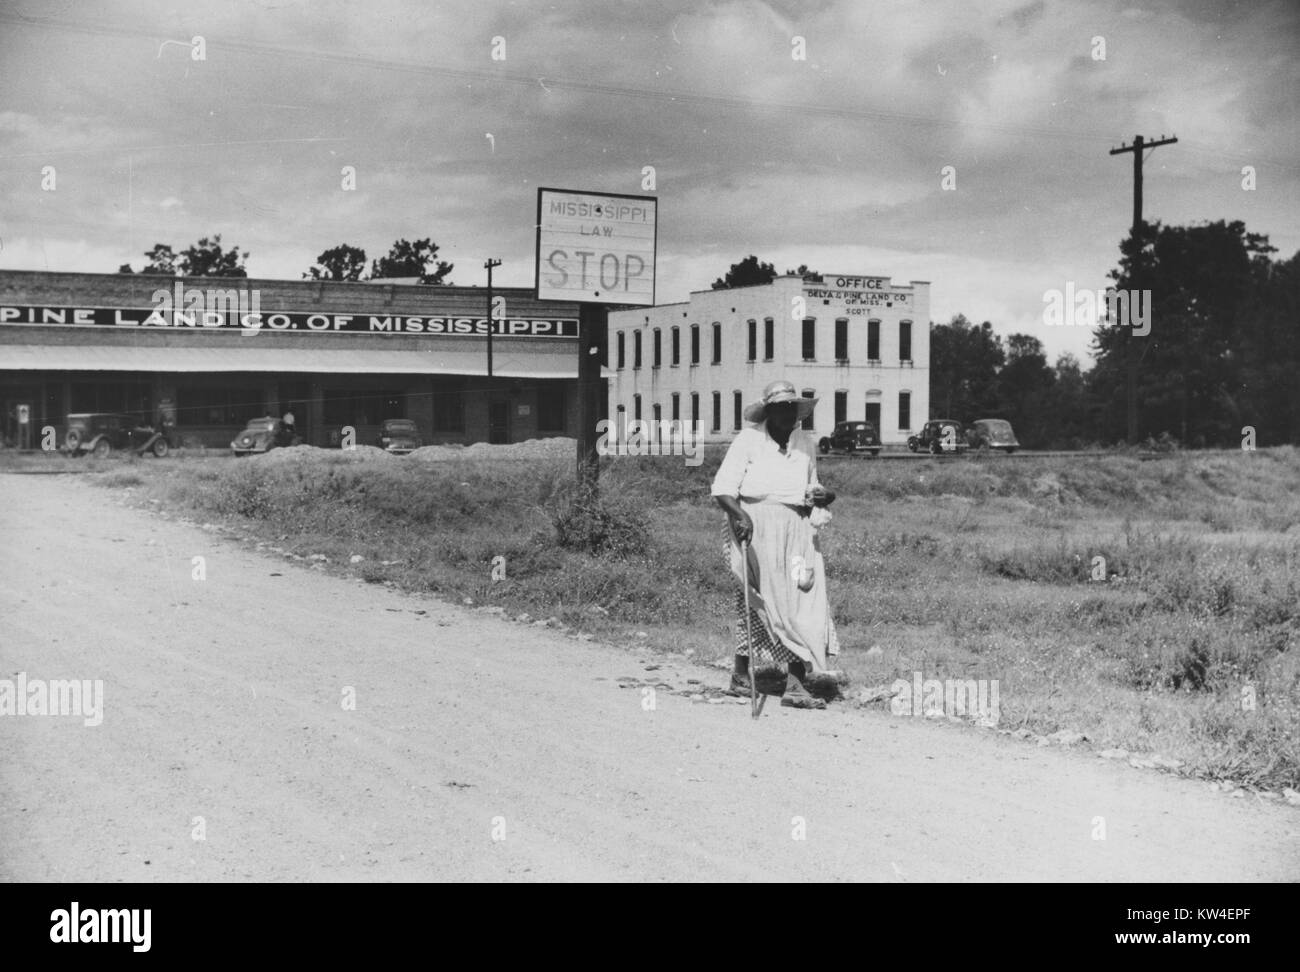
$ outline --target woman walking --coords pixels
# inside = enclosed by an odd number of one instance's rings
[[[746,622],[742,545],[748,541],[750,622],[756,648],[789,668],[781,705],[798,708],[825,708],[825,702],[810,695],[803,683],[809,674],[828,671],[828,660],[838,653],[838,644],[829,609],[824,566],[810,519],[811,508],[828,506],[835,498],[818,481],[814,442],[796,425],[811,413],[818,399],[799,397],[792,382],[776,381],[765,387],[762,400],[746,408],[743,418],[755,426],[742,430],[732,442],[713,482],[711,493],[728,516],[725,549],[730,569],[739,582],[736,596],[738,642],[729,692],[748,696],[751,660],[745,640]]]

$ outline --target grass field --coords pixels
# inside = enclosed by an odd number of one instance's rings
[[[1000,727],[1048,734],[1064,728],[1085,734],[1092,745],[1181,760],[1180,773],[1274,790],[1300,782],[1300,450],[1282,448],[1242,454],[1177,454],[1146,463],[1130,457],[826,462],[821,477],[840,497],[822,537],[845,668],[858,688],[910,677],[1000,680]],[[704,662],[730,658],[732,582],[720,559],[722,516],[707,494],[718,456],[690,469],[678,457],[606,459],[599,499],[576,496],[569,459],[529,462],[470,459],[429,464],[380,456],[361,462],[333,451],[298,462],[286,456],[237,461],[106,461],[92,479],[158,508],[233,526],[301,556],[325,554],[335,568],[373,581],[560,621],[613,643],[687,651]],[[490,579],[496,557],[504,557],[506,580]]]

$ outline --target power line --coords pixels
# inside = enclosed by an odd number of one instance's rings
[[[1075,141],[1110,141],[1113,135],[1101,132],[945,119],[927,115],[879,109],[704,94],[677,89],[658,89],[495,70],[460,68],[360,54],[286,47],[263,43],[222,39],[217,46],[249,55],[323,61],[388,72],[426,75],[473,83],[502,83],[525,87],[644,99],[680,105],[714,107],[724,109],[764,109],[810,116],[852,119],[879,119],[944,128],[970,127],[1009,135],[1041,137]],[[154,42],[156,35],[131,26],[27,16],[18,14],[0,14],[0,23]],[[1281,160],[1246,154],[1230,155],[1204,147],[1198,151],[1218,157],[1248,159],[1288,168],[1300,168],[1293,159]]]

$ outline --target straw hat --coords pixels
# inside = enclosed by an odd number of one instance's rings
[[[792,402],[798,404],[798,418],[801,420],[808,417],[820,399],[803,397],[799,395],[793,383],[785,380],[778,380],[768,384],[765,388],[761,400],[751,404],[743,411],[745,421],[757,424],[765,421],[768,406],[783,403]]]

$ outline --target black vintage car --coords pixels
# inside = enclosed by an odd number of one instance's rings
[[[1014,453],[1020,445],[1009,422],[1002,419],[981,419],[974,422],[966,434],[971,448],[978,450],[1001,450],[1008,454]]]
[[[128,451],[140,454],[148,452],[160,458],[169,454],[172,444],[169,430],[158,430],[135,415],[124,413],[74,413],[67,416],[67,429],[61,451],[70,456],[79,457],[88,453],[100,458],[110,455],[115,451]]]
[[[881,443],[876,429],[873,423],[865,421],[844,421],[836,424],[830,436],[822,438],[819,442],[819,449],[822,454],[833,452],[852,454],[859,452],[867,452],[875,458],[881,450]]]
[[[244,430],[238,434],[231,444],[232,451],[235,457],[264,453],[278,447],[301,445],[301,438],[281,420],[270,416],[265,416],[249,420]]]
[[[945,419],[928,420],[919,434],[909,437],[907,445],[910,451],[915,452],[925,450],[935,455],[946,454],[954,454],[964,452],[969,448],[969,443],[960,423],[955,420]]]
[[[409,419],[385,419],[381,425],[378,443],[379,447],[392,454],[406,455],[423,445],[418,427],[414,421]]]

